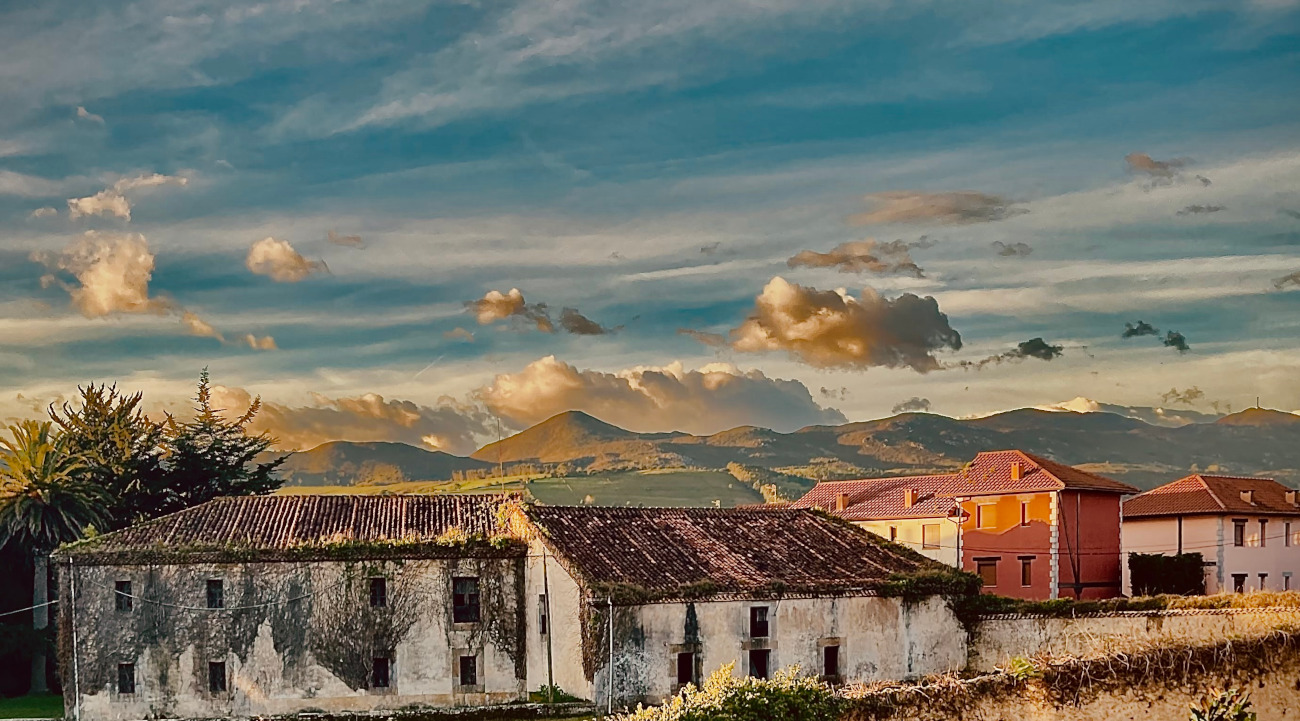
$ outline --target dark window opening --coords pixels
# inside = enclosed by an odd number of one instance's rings
[[[1262,547],[1266,546],[1267,520],[1262,518],[1259,522],[1260,534],[1259,546]]]
[[[135,668],[133,663],[118,663],[118,670],[117,686],[119,694],[134,694],[136,691],[135,678]]]
[[[749,675],[754,678],[763,679],[769,678],[770,650],[766,649],[749,650]]]
[[[897,541],[897,531],[898,531],[897,527],[891,526],[889,528],[889,541],[893,542]]]
[[[464,686],[474,686],[478,685],[477,674],[477,661],[475,656],[461,656],[459,659],[459,685]]]
[[[1246,521],[1243,519],[1233,520],[1234,528],[1233,542],[1235,547],[1245,547],[1245,531]]]
[[[1288,574],[1283,576],[1283,589],[1281,590],[1287,591],[1291,590],[1291,575]]]
[[[133,607],[132,586],[131,581],[128,580],[124,581],[117,581],[115,584],[115,607],[117,611],[126,612],[131,611]]]
[[[839,650],[839,645],[828,645],[823,648],[823,676],[833,679],[840,676]]]
[[[549,621],[547,613],[547,596],[544,594],[539,594],[538,609],[538,624],[540,636],[549,634]]]
[[[219,609],[224,608],[224,588],[223,581],[219,579],[213,579],[206,582],[206,594],[207,608],[212,609]]]
[[[1232,574],[1234,593],[1244,593],[1247,574]]]
[[[1021,587],[1029,587],[1033,585],[1032,576],[1032,559],[1026,558],[1020,559],[1021,569]]]
[[[982,579],[982,585],[986,587],[993,587],[998,585],[997,576],[997,560],[976,560],[977,575]]]
[[[209,691],[214,694],[221,693],[225,693],[227,689],[226,664],[220,661],[214,661],[208,663],[208,673]]]
[[[382,577],[374,577],[370,579],[370,603],[371,607],[382,608],[387,606],[387,594],[386,579]]]
[[[1266,573],[1259,573],[1259,586],[1258,590],[1262,591],[1266,590],[1266,585],[1268,574]]]
[[[763,638],[769,636],[768,607],[764,606],[760,607],[751,607],[750,612],[750,636],[753,638]]]
[[[691,652],[677,653],[677,674],[676,676],[677,684],[682,685],[696,683],[695,668],[695,653]]]
[[[376,657],[372,659],[372,667],[371,684],[372,688],[387,688],[390,684],[390,659],[386,657]]]
[[[479,579],[475,577],[458,577],[453,579],[453,614],[455,623],[463,623],[478,622],[480,617]]]
[[[1029,526],[1029,502],[1021,502],[1020,515],[1020,526]]]

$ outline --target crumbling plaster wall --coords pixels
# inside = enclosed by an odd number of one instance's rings
[[[574,696],[590,699],[593,692],[592,685],[584,673],[582,642],[583,594],[582,588],[541,542],[534,540],[531,545],[527,559],[525,605],[528,614],[527,673],[530,691],[537,690],[552,678],[555,686]],[[549,592],[549,634],[541,634],[538,626],[541,595]],[[548,642],[550,657],[548,661]]]
[[[460,558],[454,559],[105,566],[63,566],[62,598],[74,601],[65,609],[64,628],[77,630],[62,640],[67,714],[89,721],[168,717],[199,718],[285,714],[304,710],[349,711],[398,708],[412,704],[467,705],[510,701],[525,697],[524,617],[518,600],[524,577],[523,558]],[[481,623],[453,624],[451,590],[455,575],[480,578]],[[373,657],[392,654],[390,687],[369,689]],[[460,655],[477,656],[478,686],[459,687],[457,677]],[[212,660],[226,663],[227,693],[209,693],[208,665]],[[369,577],[387,578],[388,606],[370,608]],[[116,611],[114,583],[129,579],[135,598],[129,611]],[[206,609],[206,581],[223,580],[225,609]],[[136,692],[118,693],[118,664],[134,663]]]

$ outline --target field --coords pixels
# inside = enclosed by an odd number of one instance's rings
[[[63,699],[60,695],[39,695],[37,696],[23,696],[11,698],[0,698],[0,719],[33,718],[61,718],[64,712]]]

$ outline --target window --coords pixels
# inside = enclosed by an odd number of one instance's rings
[[[1291,523],[1287,521],[1284,525],[1284,546],[1290,547],[1292,545],[1291,528]]]
[[[748,652],[749,660],[749,675],[754,678],[765,679],[769,678],[770,649],[755,649]]]
[[[453,614],[455,623],[471,623],[480,621],[479,582],[478,577],[458,577],[453,579]]]
[[[226,664],[222,661],[214,661],[208,663],[208,670],[209,692],[214,694],[225,693],[227,689]]]
[[[224,608],[224,594],[223,581],[219,579],[213,579],[206,582],[206,594],[207,608],[212,609],[217,609]]]
[[[763,638],[769,636],[768,607],[764,606],[760,607],[751,607],[750,612],[750,636],[753,638]]]
[[[127,612],[131,611],[133,607],[132,584],[129,580],[115,582],[115,607],[117,611],[123,612]]]
[[[1259,581],[1259,586],[1258,590],[1262,591],[1266,590],[1266,583],[1268,575],[1267,573],[1258,573]]]
[[[370,580],[370,603],[371,607],[382,608],[387,606],[387,596],[386,579],[382,577],[372,577]]]
[[[547,613],[547,596],[544,594],[539,594],[538,599],[538,624],[540,636],[549,634],[549,621]]]
[[[1246,519],[1234,519],[1234,528],[1233,543],[1235,547],[1245,547],[1245,533]]]
[[[386,688],[390,686],[391,670],[391,663],[390,658],[386,657],[373,657],[372,662],[371,688]]]
[[[897,535],[898,529],[894,526],[889,526],[889,541],[893,542],[897,541]]]
[[[1021,573],[1021,587],[1030,587],[1033,585],[1032,574],[1032,567],[1033,559],[1029,557],[1020,557]]]
[[[1245,593],[1245,586],[1247,574],[1242,574],[1232,574],[1233,584],[1233,589],[1235,593]]]
[[[1029,526],[1029,501],[1022,501],[1020,505],[1020,526]]]
[[[981,577],[984,587],[993,587],[998,585],[997,578],[997,559],[976,559],[977,574]]]
[[[941,524],[922,524],[922,546],[923,550],[929,550],[938,549],[940,546]]]
[[[477,665],[475,656],[459,656],[459,686],[474,686],[478,685],[477,674]]]
[[[118,663],[117,689],[119,694],[133,694],[136,692],[135,679],[135,669],[133,663]]]
[[[987,528],[996,528],[996,504],[981,504],[976,506],[976,528],[982,529]]]
[[[1268,521],[1265,519],[1260,519],[1259,524],[1260,529],[1259,538],[1259,546],[1263,548],[1266,544],[1267,526]]]
[[[677,684],[682,685],[696,683],[695,668],[695,660],[696,654],[692,652],[683,652],[677,654],[676,672],[676,680]]]
[[[1291,579],[1292,575],[1291,572],[1284,572],[1283,577],[1283,589],[1281,590],[1287,591],[1291,590]]]
[[[828,645],[823,647],[823,676],[827,678],[837,678],[840,676],[839,663],[839,645]]]

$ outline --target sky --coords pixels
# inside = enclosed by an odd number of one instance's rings
[[[201,369],[209,368],[220,404],[234,411],[261,397],[260,425],[293,449],[333,439],[402,441],[458,453],[567,409],[579,409],[632,430],[710,433],[749,423],[783,431],[920,409],[958,417],[1075,399],[1216,414],[1255,405],[1300,409],[1300,3],[1292,1],[1088,0],[1073,2],[734,0],[441,2],[324,0],[0,3],[0,420],[36,417],[90,381],[143,392],[151,412],[185,412]]]

